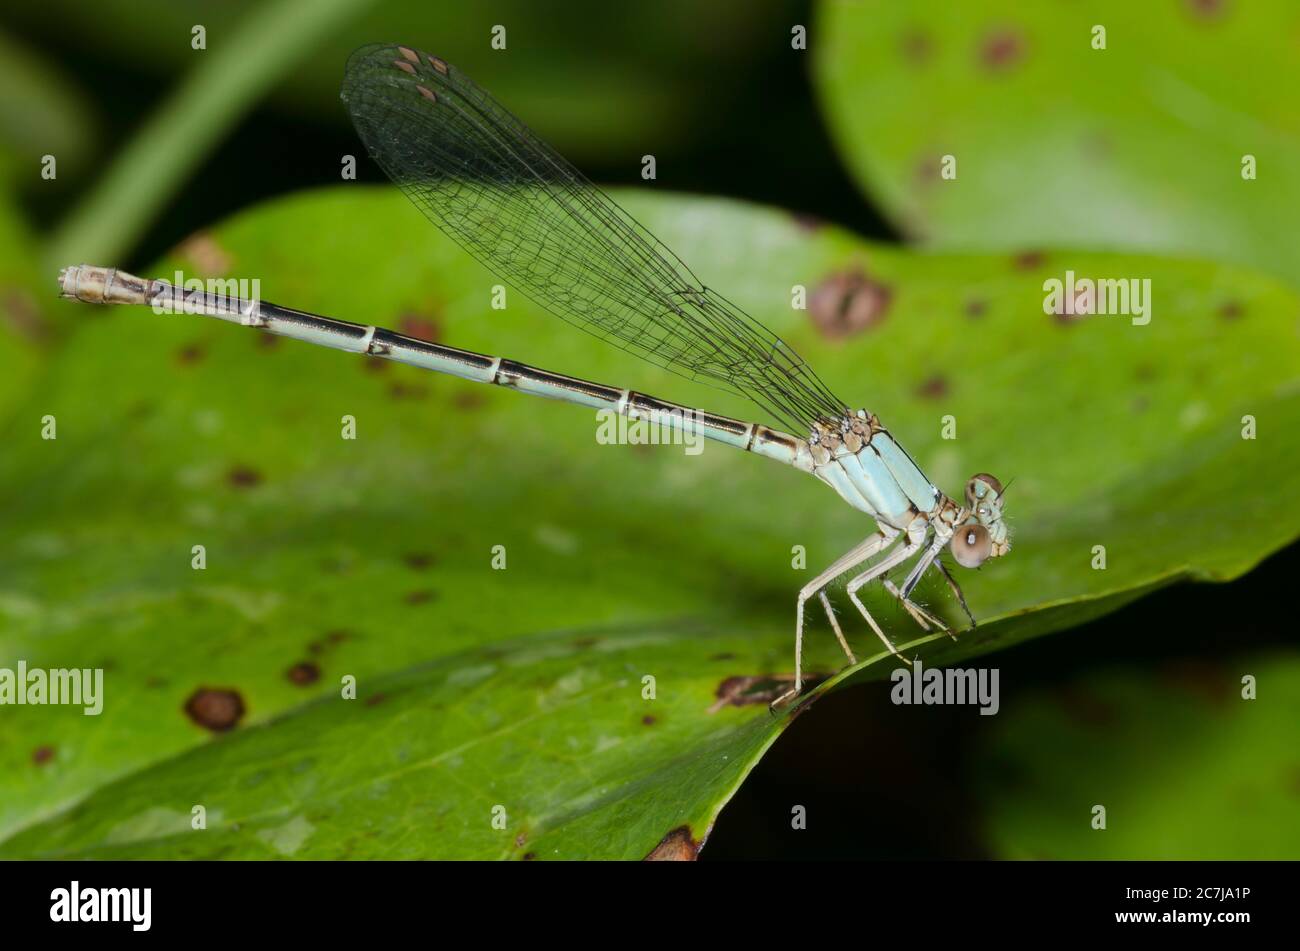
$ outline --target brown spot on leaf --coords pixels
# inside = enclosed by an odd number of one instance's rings
[[[430,317],[414,313],[406,313],[399,318],[398,325],[399,331],[404,335],[428,342],[437,342],[440,335],[440,328],[436,321]]]
[[[1218,18],[1224,11],[1226,6],[1225,0],[1185,0],[1185,4],[1190,13],[1195,17],[1206,20]]]
[[[809,311],[814,324],[827,338],[844,339],[871,328],[883,321],[892,298],[892,292],[890,288],[870,278],[861,271],[835,273],[828,277],[812,292],[809,302]]]
[[[536,859],[536,854],[532,852],[529,852],[524,854],[521,858],[522,861],[532,861]]]
[[[709,659],[713,661],[726,661],[734,659],[736,655],[732,652],[720,652],[711,656]]]
[[[319,655],[327,649],[334,647],[351,637],[351,633],[344,629],[336,629],[326,632],[322,637],[308,643],[308,651],[314,655]]]
[[[1025,43],[1019,31],[1008,27],[1004,27],[987,34],[981,43],[980,52],[980,60],[987,69],[997,72],[1004,71],[1021,61],[1025,54]]]
[[[407,593],[403,599],[406,604],[411,605],[416,605],[426,603],[434,599],[437,593],[430,589],[421,589]]]
[[[1293,796],[1300,797],[1300,764],[1291,764],[1287,769],[1284,778],[1284,784],[1288,793]]]
[[[387,699],[386,694],[382,692],[378,692],[369,696],[364,701],[366,706],[371,707],[381,704]]]
[[[773,674],[734,676],[723,679],[715,690],[716,702],[706,711],[712,715],[727,706],[741,707],[757,704],[769,704],[783,694],[792,686],[794,678],[792,674],[772,675]],[[827,674],[805,674],[803,688],[805,692],[826,678]]]
[[[478,409],[486,403],[486,398],[481,390],[476,390],[463,389],[456,392],[452,398],[453,405],[462,410],[471,410]]]
[[[684,825],[672,830],[660,842],[643,860],[648,861],[695,861],[698,857],[698,853],[702,843],[695,841],[692,837],[689,827]]]
[[[987,305],[984,300],[974,298],[967,301],[964,308],[966,316],[973,319],[979,319],[986,313]]]
[[[261,333],[256,335],[257,345],[260,349],[271,350],[278,348],[281,342],[281,338],[275,334],[267,333]]]
[[[934,48],[933,40],[929,34],[920,28],[914,27],[905,31],[900,40],[899,46],[903,57],[907,62],[913,65],[920,65],[926,62],[931,58]]]
[[[236,465],[230,469],[227,475],[227,480],[230,485],[236,488],[250,488],[259,485],[263,480],[262,474],[249,466]]]
[[[389,393],[395,400],[412,399],[423,399],[427,397],[429,392],[426,387],[419,385],[400,382],[393,382],[389,388]]]
[[[32,755],[32,763],[38,766],[44,765],[52,760],[55,754],[54,748],[48,745],[42,745],[33,750]]]
[[[652,726],[657,722],[657,718],[655,716],[647,714],[648,715],[643,716],[641,721],[643,725],[648,726]]]
[[[1024,271],[1031,271],[1040,267],[1045,262],[1045,254],[1040,251],[1032,250],[1022,252],[1014,256],[1012,260],[1012,265],[1015,270]]]
[[[372,373],[379,374],[388,372],[390,368],[389,361],[379,357],[373,356],[366,356],[362,362],[362,367],[364,371]]]
[[[205,349],[199,344],[190,344],[181,348],[177,353],[177,361],[182,365],[192,365],[201,361],[205,355]]]
[[[286,673],[287,679],[292,683],[299,686],[309,685],[319,680],[322,671],[316,663],[308,661],[303,661],[293,665]]]
[[[186,258],[193,264],[196,271],[208,276],[218,276],[228,274],[232,265],[230,256],[208,232],[201,231],[194,234],[183,242],[178,249],[181,255]]]
[[[924,381],[917,389],[917,395],[923,399],[940,399],[948,395],[949,391],[948,381],[944,376],[936,374]]]
[[[796,212],[791,215],[792,220],[798,229],[806,233],[816,233],[826,226],[824,220],[817,216],[811,214],[799,212]]]
[[[241,696],[235,689],[199,687],[188,699],[183,709],[194,723],[213,732],[225,732],[235,727],[246,711]]]
[[[1222,319],[1230,322],[1239,319],[1243,313],[1243,309],[1238,301],[1227,301],[1220,306],[1217,311],[1217,315]]]
[[[1156,369],[1151,363],[1142,363],[1137,366],[1134,373],[1135,379],[1139,382],[1149,382],[1155,379],[1157,375]]]
[[[914,176],[918,185],[929,186],[942,180],[942,164],[938,157],[928,154],[917,161],[914,170]]]
[[[521,832],[516,836],[515,843],[516,848],[522,848],[526,844],[527,838],[525,833]]]
[[[31,293],[24,288],[16,287],[5,287],[0,292],[0,315],[15,332],[29,341],[39,343],[47,338],[49,329]]]
[[[417,571],[421,571],[425,570],[433,564],[435,560],[434,556],[427,552],[411,552],[403,555],[403,560],[406,565],[413,570]]]

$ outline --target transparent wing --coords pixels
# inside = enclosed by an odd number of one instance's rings
[[[676,255],[507,110],[445,61],[408,47],[372,44],[355,51],[348,61],[341,93],[357,130],[372,157],[422,212],[484,265],[552,313],[618,347],[679,374],[747,397],[793,433],[805,432],[814,420],[837,421],[847,410],[791,348],[750,316],[702,283]]]

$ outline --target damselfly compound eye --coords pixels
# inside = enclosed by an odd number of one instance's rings
[[[989,489],[998,496],[1002,495],[1003,487],[999,480],[986,473],[978,473],[970,478],[965,487],[965,497],[968,508],[973,509],[977,503],[987,497]]]
[[[950,543],[950,549],[956,561],[964,567],[973,568],[979,567],[990,555],[992,550],[992,540],[988,531],[983,525],[974,524],[960,526],[954,534]]]

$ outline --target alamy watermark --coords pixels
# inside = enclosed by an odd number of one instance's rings
[[[980,716],[996,715],[1000,708],[999,668],[925,668],[918,657],[910,668],[898,667],[890,674],[894,685],[891,691],[891,701],[897,705],[980,705]]]
[[[1076,278],[1074,270],[1067,270],[1064,281],[1052,277],[1042,284],[1046,294],[1043,305],[1044,314],[1060,316],[1118,315],[1130,316],[1133,326],[1144,326],[1151,321],[1151,280],[1132,278],[1110,279]]]
[[[175,314],[198,315],[211,313],[214,309],[232,312],[237,309],[246,309],[254,306],[261,300],[260,279],[228,279],[185,277],[182,271],[176,270],[170,283],[182,292],[179,304],[172,296],[162,295],[154,298],[151,305],[155,314]]]
[[[20,660],[16,668],[0,668],[0,705],[82,705],[86,716],[100,715],[103,707],[103,669],[28,668],[26,662]]]
[[[668,410],[638,411],[641,415],[630,418],[614,409],[600,409],[596,414],[598,424],[596,436],[597,443],[603,445],[681,445],[688,456],[699,455],[703,450],[704,437],[702,433],[703,414],[695,410],[683,408]]]

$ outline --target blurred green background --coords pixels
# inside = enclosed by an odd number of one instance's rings
[[[805,228],[826,221],[872,240],[933,251],[994,252],[1026,260],[1059,247],[1207,260],[1209,298],[1186,305],[1221,314],[1219,263],[1258,272],[1290,292],[1300,278],[1290,210],[1300,205],[1297,91],[1287,82],[1300,15],[1285,4],[1157,2],[1137,13],[1122,3],[746,3],[427,3],[19,2],[0,13],[0,153],[6,244],[25,248],[0,276],[7,331],[40,347],[12,347],[0,399],[43,382],[41,365],[78,333],[66,309],[45,313],[54,267],[83,259],[145,272],[198,231],[287,193],[338,185],[338,156],[361,151],[336,95],[342,62],[356,44],[380,40],[407,42],[446,56],[601,184],[640,187],[640,157],[657,156],[656,190],[738,199],[786,210]],[[972,708],[896,708],[884,682],[865,683],[830,694],[788,727],[721,813],[701,858],[1296,857],[1300,770],[1295,731],[1300,663],[1286,591],[1300,551],[1291,543],[1249,575],[1220,585],[1177,584],[1074,629],[985,656],[979,663],[1001,668],[1002,713],[985,719]],[[1062,805],[1068,789],[1122,817],[1101,837]],[[1200,565],[1219,528],[1169,525],[1165,537],[1196,544],[1181,564]],[[1241,542],[1247,562],[1294,538],[1295,516],[1282,513],[1277,537]],[[1270,704],[1265,714],[1236,699],[1241,673],[1257,674]],[[1244,191],[1236,171],[1244,140],[1260,158],[1261,187]],[[1300,333],[1300,311],[1275,315],[1289,353]],[[958,155],[958,188],[937,181],[937,156]],[[210,51],[197,57],[187,42],[192,24],[206,26]],[[763,606],[784,631],[788,604],[765,591]],[[884,415],[891,399],[866,380],[861,395]],[[809,52],[791,55],[791,26],[808,26]],[[490,28],[507,25],[508,53],[488,48]],[[1109,26],[1105,53],[1088,45],[1093,23]],[[40,178],[41,155],[58,155],[58,178]],[[789,828],[793,804],[808,807],[808,829]],[[0,583],[17,618],[16,570]],[[1298,366],[1271,391],[1293,398]],[[1288,486],[1262,466],[1268,492]],[[284,305],[312,306],[287,294],[266,294]],[[7,499],[11,509],[38,505],[34,497]],[[27,746],[8,759],[31,769]],[[39,525],[34,507],[14,520]],[[1032,591],[1032,561],[1018,583]],[[292,259],[283,244],[262,249]]]

